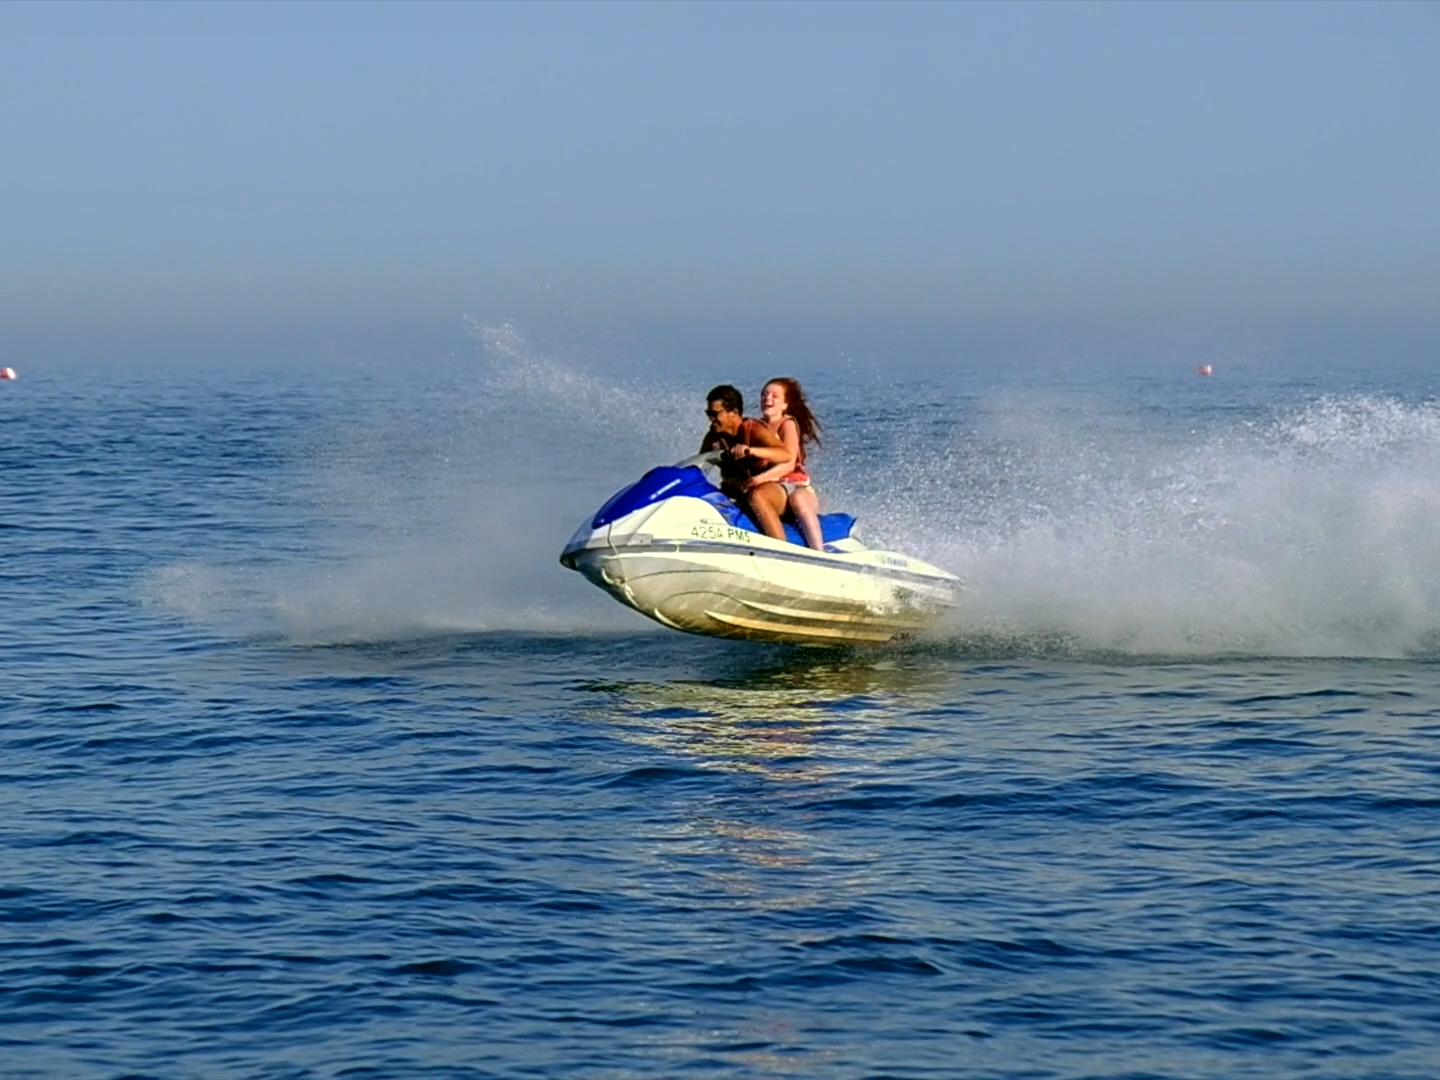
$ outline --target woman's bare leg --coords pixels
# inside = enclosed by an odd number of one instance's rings
[[[803,486],[796,488],[789,497],[789,507],[793,513],[800,531],[809,547],[816,550],[823,550],[824,546],[822,531],[818,515],[818,499],[812,488]]]
[[[752,515],[763,532],[771,538],[785,540],[786,536],[781,519],[786,503],[785,491],[776,483],[766,483],[750,490],[748,500]]]

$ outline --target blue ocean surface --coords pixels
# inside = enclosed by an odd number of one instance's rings
[[[1310,368],[1239,358],[1201,379],[1189,361],[1011,371],[997,362],[905,373],[859,364],[760,373],[801,375],[826,431],[813,466],[825,508],[855,513],[861,536],[948,567],[967,581],[959,610],[929,636],[897,647],[833,651],[727,642],[672,634],[616,604],[555,561],[574,526],[646,468],[692,454],[704,428],[702,392],[733,373],[612,375],[483,327],[473,355],[404,367],[30,367],[0,392],[0,1077],[21,1078],[812,1078],[1433,1078],[1440,1050],[1440,405],[1422,369]]]

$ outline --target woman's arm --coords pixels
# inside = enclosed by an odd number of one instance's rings
[[[739,443],[730,449],[734,458],[747,458],[764,463],[779,463],[788,459],[789,452],[784,443],[764,424],[757,421],[746,431],[746,442]]]
[[[787,417],[782,422],[776,448],[765,450],[766,456],[762,459],[774,462],[773,466],[748,479],[751,486],[777,481],[793,471],[799,456],[800,444],[798,426],[793,418]],[[783,457],[775,455],[783,451]]]

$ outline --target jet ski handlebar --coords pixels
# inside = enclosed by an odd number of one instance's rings
[[[676,463],[675,467],[680,468],[693,466],[702,468],[717,465],[722,461],[722,451],[712,451],[692,456]]]

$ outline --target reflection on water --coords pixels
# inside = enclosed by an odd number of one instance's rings
[[[681,868],[714,902],[770,912],[807,912],[861,902],[867,876],[884,853],[822,829],[804,827],[814,819],[806,804],[842,797],[856,784],[889,768],[888,756],[912,752],[918,733],[912,728],[897,741],[890,730],[897,720],[944,700],[956,673],[944,664],[906,656],[794,651],[749,658],[728,657],[726,670],[705,679],[635,680],[583,683],[593,702],[585,713],[626,740],[675,761],[748,778],[741,795],[719,796],[711,785],[682,786],[667,793],[669,817],[654,835],[649,857],[657,864]]]
[[[910,713],[940,700],[955,671],[926,657],[869,656],[846,653],[816,655],[797,651],[750,667],[741,662],[717,677],[701,680],[586,682],[581,688],[600,697],[585,713],[614,726],[637,743],[703,760],[705,766],[757,772],[775,780],[819,782],[835,770],[857,725],[884,725],[895,717],[899,703]]]

